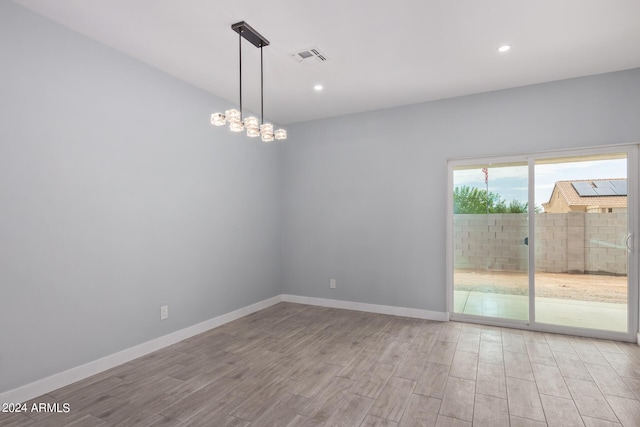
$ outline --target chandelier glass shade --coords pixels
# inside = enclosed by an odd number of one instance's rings
[[[241,21],[231,26],[232,30],[238,33],[239,39],[239,109],[231,109],[227,110],[223,113],[213,113],[211,116],[211,124],[215,126],[223,126],[228,123],[231,132],[241,132],[246,130],[248,136],[253,138],[260,136],[262,141],[268,142],[287,139],[287,133],[285,129],[278,129],[274,131],[273,125],[269,123],[264,123],[264,80],[262,48],[269,45],[269,41],[262,36],[245,22]],[[261,119],[251,116],[243,119],[242,108],[242,37],[260,49],[261,103]]]

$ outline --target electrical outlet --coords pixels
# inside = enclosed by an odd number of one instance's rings
[[[335,289],[336,287],[336,279],[330,279],[330,288]]]
[[[168,318],[169,314],[168,310],[168,306],[163,306],[160,308],[161,314],[161,320],[165,320]]]

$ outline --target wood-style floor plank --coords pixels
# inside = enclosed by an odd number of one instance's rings
[[[572,399],[567,399],[551,396],[543,395],[541,394],[540,396],[549,427],[582,427],[584,424],[576,408],[575,404]]]
[[[504,368],[502,366],[479,363],[477,372],[476,393],[499,398],[506,399],[506,381]]]
[[[445,416],[462,419],[468,421],[472,421],[473,417],[474,400],[475,396],[475,381],[467,380],[454,377],[449,377],[445,390],[440,409],[440,414]]]
[[[479,358],[479,362],[488,364],[503,365],[504,362],[502,344],[490,341],[486,341],[481,339],[480,345]]]
[[[411,350],[406,353],[405,358],[400,363],[393,374],[394,376],[411,380],[418,380],[418,379],[422,372],[427,359],[427,354],[417,351]]]
[[[414,393],[421,395],[442,399],[450,369],[451,368],[447,365],[438,364],[429,362],[425,364],[425,368],[414,390]]]
[[[475,353],[479,353],[480,334],[468,333],[463,330],[460,335],[457,344],[456,351],[462,351]]]
[[[510,414],[521,417],[544,422],[546,421],[540,399],[535,382],[511,377],[507,377],[507,395]]]
[[[590,381],[592,379],[590,374],[577,354],[573,353],[559,352],[552,352],[563,377],[568,378],[566,377]]]
[[[635,399],[635,395],[622,379],[618,376],[614,369],[609,366],[598,365],[586,363],[585,366],[603,394],[607,395]]]
[[[555,366],[544,365],[533,363],[531,365],[533,369],[535,380],[539,393],[547,395],[570,399],[571,396],[559,369]]]
[[[606,396],[606,398],[622,425],[626,427],[638,426],[640,422],[640,402],[634,399],[628,399],[620,397],[610,396]]]
[[[342,400],[340,400],[332,415],[326,420],[325,425],[329,426],[344,427],[357,426],[363,421],[374,402],[373,399],[353,394],[345,394]]]
[[[405,410],[400,423],[400,427],[416,427],[420,426],[429,427],[435,426],[437,420],[439,409],[441,404],[441,400],[424,396],[413,394],[410,398],[408,406]]]
[[[594,382],[570,378],[566,378],[566,383],[569,388],[570,392],[578,410],[581,415],[614,422],[618,421],[607,401]]]
[[[365,397],[373,398],[373,399],[377,398],[380,393],[391,376],[395,368],[393,365],[390,365],[375,363],[359,381],[354,384],[350,391],[355,394]]]
[[[504,363],[505,373],[507,377],[513,377],[533,381],[535,380],[530,359],[527,353],[512,352],[504,351]]]
[[[480,394],[476,395],[473,419],[473,427],[484,427],[507,426],[509,425],[509,414],[507,400]]]
[[[478,362],[478,354],[476,353],[460,351],[455,351],[454,356],[449,374],[451,376],[476,381]]]
[[[392,377],[388,381],[383,390],[370,410],[369,414],[382,418],[397,422],[401,419],[403,413],[415,386],[416,382],[408,379]]]

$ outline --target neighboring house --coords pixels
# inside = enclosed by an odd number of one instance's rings
[[[623,178],[616,178],[614,179],[580,180],[557,181],[555,185],[551,196],[549,202],[542,204],[545,213],[587,212],[592,213],[605,213],[626,212],[627,208],[627,179]]]

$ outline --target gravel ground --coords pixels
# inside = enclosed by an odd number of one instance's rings
[[[542,297],[627,304],[627,276],[591,275],[587,274],[537,273],[535,281],[536,295]],[[528,295],[528,278],[527,273],[465,270],[456,270],[454,276],[454,289],[459,290],[520,295]]]

